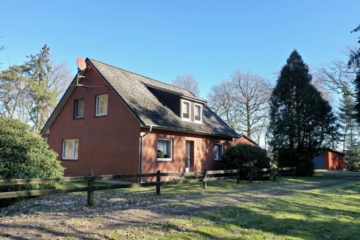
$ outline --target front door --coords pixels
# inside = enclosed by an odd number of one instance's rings
[[[193,141],[186,141],[186,147],[185,162],[186,160],[185,167],[186,167],[185,170],[186,172],[190,172],[193,171],[193,148],[194,144]]]

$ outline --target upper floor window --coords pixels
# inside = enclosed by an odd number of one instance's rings
[[[83,118],[84,116],[84,99],[77,99],[76,101],[75,99],[74,113],[74,117],[77,118]]]
[[[182,104],[181,102],[181,115],[183,120],[189,120],[190,122],[191,118],[190,109],[191,104],[190,102],[185,100],[181,100]]]
[[[100,95],[96,96],[96,116],[102,116],[107,115],[108,105],[108,95],[106,94],[102,95]]]
[[[194,122],[196,122],[201,123],[202,121],[202,105],[200,104],[196,104],[195,102],[194,107]]]
[[[217,161],[221,160],[221,156],[223,155],[223,145],[221,144],[215,144],[214,146],[214,150],[215,160]]]
[[[62,159],[73,160],[77,160],[78,158],[78,152],[79,140],[77,139],[71,139],[67,140],[63,140],[62,157]]]
[[[172,140],[170,139],[158,139],[157,148],[157,160],[160,161],[171,161],[172,159]]]

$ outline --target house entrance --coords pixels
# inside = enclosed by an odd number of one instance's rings
[[[186,152],[185,156],[186,162],[185,167],[186,165],[185,172],[190,172],[194,171],[194,142],[192,141],[186,141]]]

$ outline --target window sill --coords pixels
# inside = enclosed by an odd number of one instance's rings
[[[216,158],[218,159],[214,159],[214,161],[222,161],[221,158]]]
[[[84,119],[84,116],[80,117],[74,117],[75,120],[80,119]]]
[[[170,158],[157,158],[157,161],[168,161],[168,162],[173,160]]]
[[[75,161],[79,160],[76,158],[62,158],[62,160],[66,160]]]
[[[189,122],[192,122],[190,118],[181,118],[181,120]]]
[[[95,117],[102,117],[107,116],[107,114],[96,114]]]

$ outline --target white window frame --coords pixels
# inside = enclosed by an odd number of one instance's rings
[[[80,118],[84,118],[85,109],[83,114],[82,116],[81,116],[76,115],[78,114],[78,106],[79,100],[82,100],[84,104],[84,108],[85,108],[85,102],[85,99],[83,98],[81,99],[76,99],[74,103],[74,118],[76,119]]]
[[[202,123],[203,117],[203,105],[201,104],[194,103],[194,122],[197,123]],[[199,106],[200,108],[200,120],[196,120],[195,118],[196,116],[195,112],[196,114],[196,107]]]
[[[62,150],[62,159],[69,160],[77,160],[78,158],[79,142],[79,140],[77,139],[65,139],[64,141],[63,139]],[[65,150],[66,142],[71,142],[69,141],[73,141],[73,143],[72,156],[70,157],[66,157],[65,154]],[[77,149],[77,153],[76,151]]]
[[[173,143],[172,139],[164,138],[158,138],[157,141],[157,150],[160,148],[158,146],[159,140],[166,141],[170,142],[170,158],[158,158],[157,156],[157,161],[172,161],[173,151],[172,152]],[[156,155],[157,153],[157,152],[156,150]]]
[[[181,103],[181,119],[187,121],[191,121],[191,102],[186,100],[183,100],[182,98]],[[189,118],[184,118],[183,115],[184,109],[183,107],[184,103],[188,103],[189,107],[188,109],[189,113]]]
[[[96,107],[95,112],[96,110],[95,115],[98,116],[106,116],[108,112],[108,94],[103,94],[101,95],[97,95],[96,98]],[[99,113],[99,100],[102,96],[103,97],[106,96],[107,103],[106,106],[106,111],[103,113]]]
[[[224,152],[223,151],[223,144],[219,143],[215,143],[214,146],[214,157],[215,161],[219,161],[221,160],[221,156],[222,156]],[[216,148],[219,147],[220,147],[221,151],[220,155],[218,158],[216,155]]]

